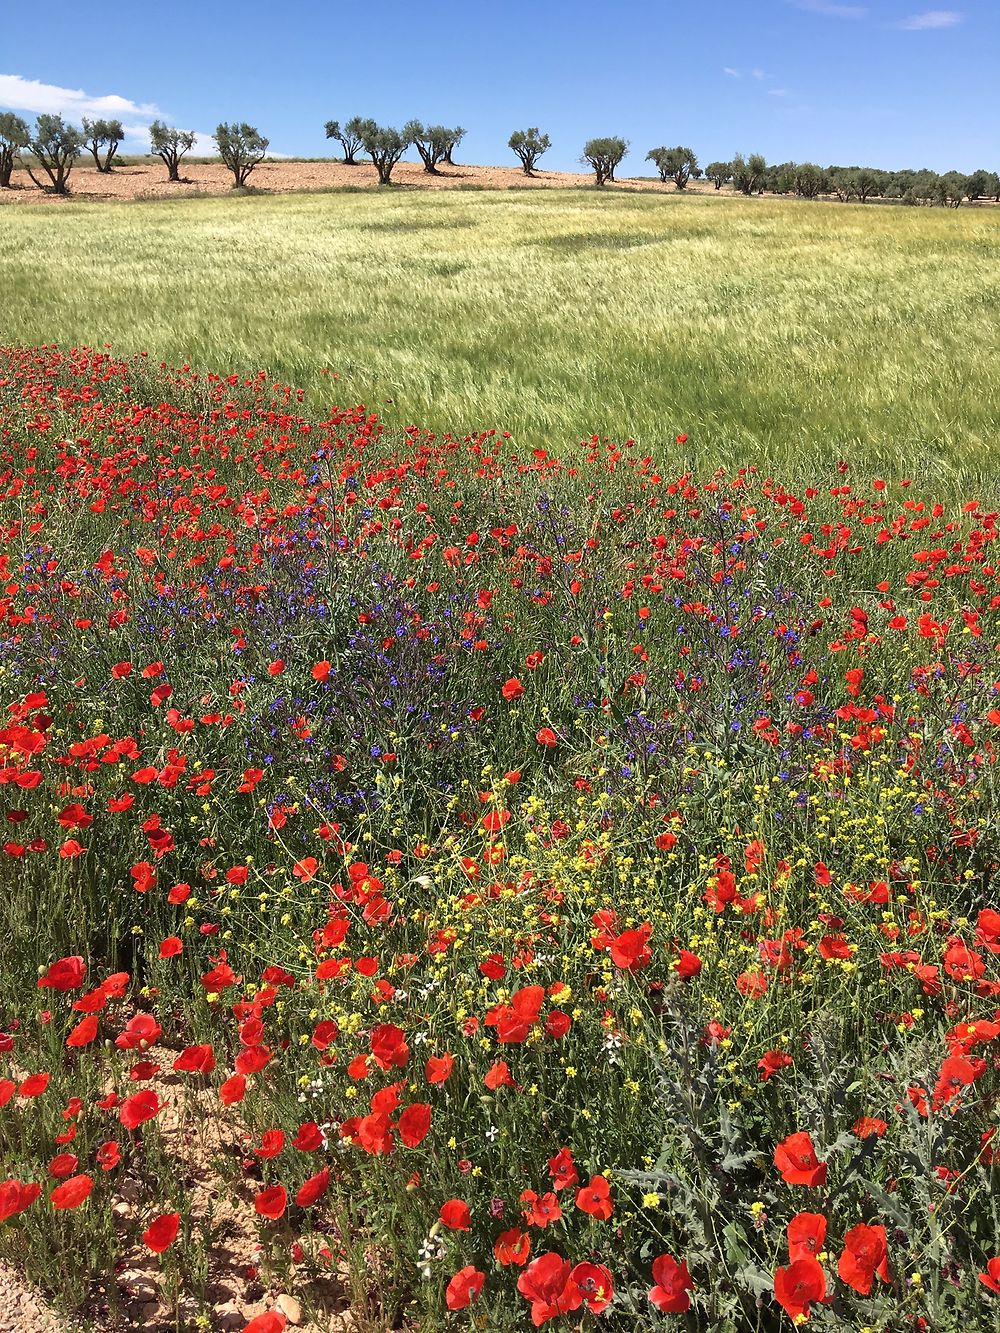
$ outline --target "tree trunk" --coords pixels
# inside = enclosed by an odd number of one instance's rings
[[[0,188],[6,188],[10,186],[13,167],[13,156],[5,151],[0,154]]]

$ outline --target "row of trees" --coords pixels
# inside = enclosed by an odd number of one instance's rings
[[[769,165],[759,153],[710,163],[703,171],[690,147],[652,148],[644,159],[654,164],[662,180],[683,191],[692,179],[708,178],[718,191],[727,185],[747,196],[767,192],[811,198],[834,196],[842,200],[892,199],[911,204],[938,204],[957,208],[966,200],[992,199],[1000,203],[1000,175],[991,171],[937,173],[927,169],[890,172],[872,168],[832,166],[791,162]],[[89,151],[99,172],[110,173],[125,133],[120,120],[83,118],[81,128],[66,123],[60,116],[40,114],[33,129],[13,112],[0,112],[0,187],[9,187],[15,163],[21,162],[38,188],[65,195],[72,167],[84,151]],[[343,123],[332,119],[325,124],[326,136],[342,145],[345,165],[357,165],[359,154],[365,153],[375,166],[380,184],[390,184],[393,169],[411,146],[417,150],[426,172],[437,175],[441,164],[454,165],[453,155],[467,132],[464,127],[426,126],[412,119],[400,130],[357,116]],[[220,124],[213,137],[220,156],[234,178],[234,187],[244,187],[256,166],[263,160],[270,142],[253,126],[238,122]],[[164,162],[170,182],[180,181],[181,160],[195,146],[195,132],[170,127],[158,120],[149,127],[151,151]],[[580,161],[593,170],[598,187],[615,180],[615,172],[629,150],[629,141],[619,137],[602,137],[587,141]],[[507,143],[530,177],[552,141],[536,127],[515,131]],[[49,183],[33,174],[36,166]]]
[[[68,124],[59,115],[39,114],[33,128],[22,118],[11,112],[0,112],[0,187],[9,187],[14,167],[20,163],[38,188],[58,194],[68,194],[70,172],[85,149],[92,154],[98,171],[110,174],[114,159],[125,136],[119,120],[83,120],[81,127]],[[213,137],[221,159],[234,175],[234,186],[244,186],[255,167],[265,156],[269,143],[256,128],[245,123],[220,123]],[[150,128],[150,150],[165,163],[170,181],[180,181],[180,160],[195,146],[195,132],[166,126],[163,122],[154,121]],[[36,167],[44,178],[35,175]]]

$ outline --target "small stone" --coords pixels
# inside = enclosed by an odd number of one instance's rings
[[[135,1271],[127,1271],[119,1278],[119,1284],[128,1300],[138,1304],[144,1304],[157,1301],[158,1293],[155,1283],[143,1274]]]
[[[275,1308],[280,1311],[291,1325],[299,1325],[302,1321],[302,1309],[298,1301],[286,1294],[280,1294],[275,1301]]]

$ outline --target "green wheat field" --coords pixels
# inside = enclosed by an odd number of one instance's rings
[[[999,416],[1000,210],[931,210],[751,199],[526,190],[513,192],[345,192],[5,210],[0,220],[0,269],[4,274],[0,335],[7,343],[112,344],[121,356],[138,351],[201,368],[262,369],[305,388],[312,404],[365,402],[395,422],[458,432],[496,426],[532,447],[592,434],[632,438],[654,451],[684,432],[692,464],[772,463],[783,469],[861,455],[870,466],[918,468],[944,486],[971,479],[994,485],[989,448]]]

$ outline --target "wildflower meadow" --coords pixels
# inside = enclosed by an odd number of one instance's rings
[[[494,430],[460,437],[384,426],[366,406],[309,413],[297,391],[260,375],[218,375],[103,351],[40,347],[0,351],[0,930],[0,1253],[71,1315],[105,1329],[324,1328],[776,1331],[797,1326],[888,1333],[1000,1328],[998,1091],[1000,1024],[998,513],[973,493],[940,500],[918,476],[867,473],[844,461],[806,486],[752,467],[694,475],[626,440],[569,438],[531,449]]]

